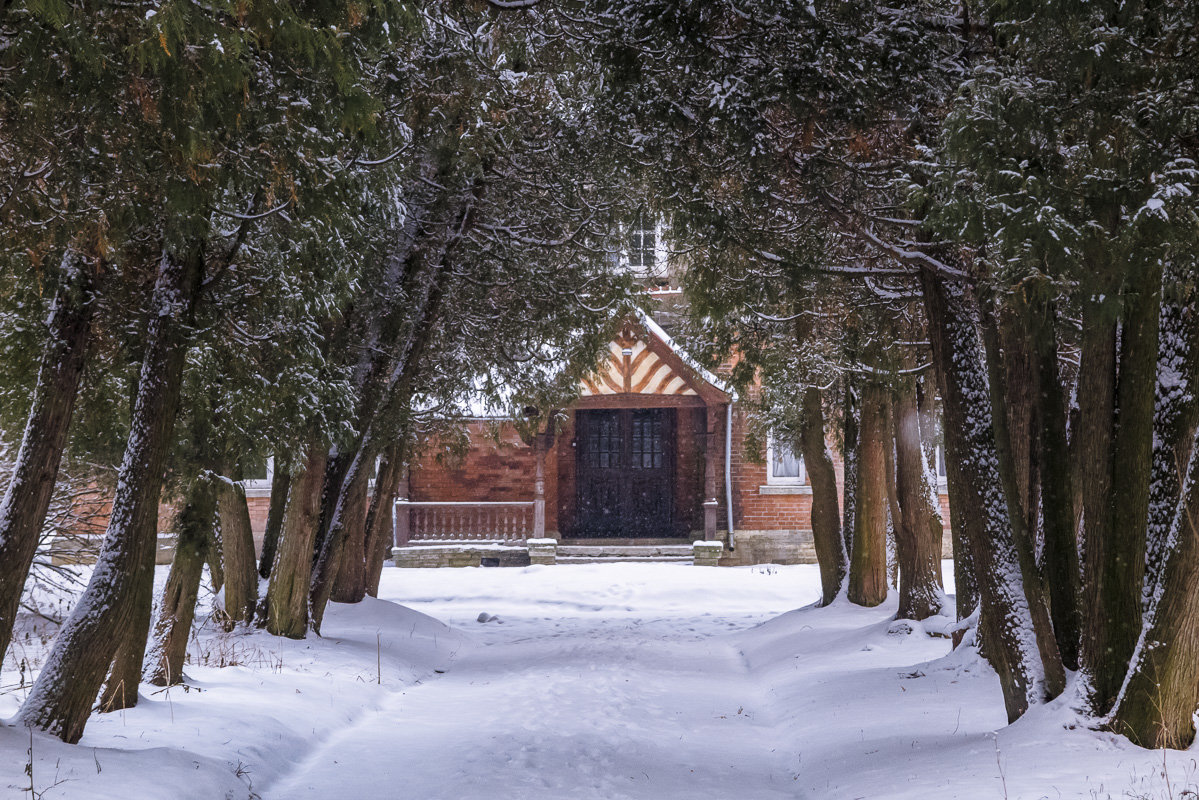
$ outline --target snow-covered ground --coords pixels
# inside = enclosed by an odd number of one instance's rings
[[[28,764],[38,798],[454,798],[1097,798],[1186,798],[1199,787],[1196,751],[1167,754],[1137,749],[1115,736],[1078,727],[1065,699],[1006,728],[996,677],[970,652],[951,653],[947,639],[927,635],[944,623],[894,623],[894,601],[872,610],[840,603],[823,610],[809,606],[819,596],[816,567],[697,568],[678,564],[617,564],[492,569],[386,570],[380,600],[329,609],[324,637],[295,643],[255,632],[220,633],[207,624],[197,635],[186,685],[163,691],[147,686],[137,709],[94,717],[77,747],[35,734],[22,729],[0,725],[0,797],[29,797]],[[25,691],[13,658],[36,665],[46,644],[31,630],[6,661],[0,680],[0,719],[13,716]]]

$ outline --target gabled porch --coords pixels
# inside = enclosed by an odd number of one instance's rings
[[[625,321],[600,368],[580,383],[578,399],[550,427],[522,440],[511,422],[484,419],[471,426],[471,447],[462,464],[452,470],[426,461],[412,467],[406,492],[395,508],[396,563],[444,551],[475,552],[480,563],[520,563],[522,550],[536,564],[529,542],[553,542],[556,558],[604,558],[622,553],[629,558],[694,558],[692,541],[719,542],[721,526],[727,531],[728,418],[734,395],[721,381],[691,361],[653,320],[641,314]]]

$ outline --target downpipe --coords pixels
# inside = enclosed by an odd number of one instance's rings
[[[729,550],[732,551],[735,547],[735,537],[733,523],[733,506],[732,501],[733,497],[731,481],[731,459],[732,437],[731,429],[732,423],[732,401],[726,405],[725,460],[724,458],[725,476],[726,510]]]

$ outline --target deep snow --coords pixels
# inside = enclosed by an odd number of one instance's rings
[[[187,685],[164,692],[145,685],[137,709],[93,718],[78,747],[34,735],[34,788],[46,798],[509,798],[1165,798],[1199,786],[1194,751],[1169,755],[1137,749],[1118,737],[1078,727],[1066,698],[1006,728],[997,680],[971,651],[950,653],[948,640],[927,635],[948,622],[894,623],[894,600],[872,610],[839,603],[825,610],[809,607],[820,594],[816,567],[697,568],[678,564],[619,564],[490,569],[386,570],[380,600],[329,608],[325,638],[293,643],[256,632],[220,633],[208,624],[197,635]],[[0,725],[0,796],[26,797],[29,733]],[[0,718],[12,718],[24,693],[12,656],[37,663],[45,644],[32,635],[6,660],[0,680]]]

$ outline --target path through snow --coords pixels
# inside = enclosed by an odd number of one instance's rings
[[[396,599],[479,635],[489,645],[470,651],[435,679],[401,691],[381,709],[336,737],[304,762],[298,772],[266,793],[268,798],[397,797],[426,798],[600,798],[795,797],[800,756],[781,745],[767,696],[751,675],[735,639],[720,635],[767,619],[770,610],[727,612],[716,591],[701,608],[695,592],[676,587],[682,594],[668,610],[634,596],[594,597],[592,603],[546,596],[536,575],[525,574],[525,585],[514,583],[506,601],[494,596],[431,602]],[[499,621],[478,623],[479,613],[498,615]],[[812,599],[792,596],[788,605]]]
[[[185,685],[164,691],[145,685],[136,709],[93,716],[78,746],[12,726],[12,719],[51,638],[43,620],[28,618],[0,673],[0,798],[30,798],[29,766],[37,797],[97,800],[469,800],[576,800],[580,798],[898,800],[1171,800],[1199,790],[1199,748],[1166,754],[1143,750],[1112,734],[1092,730],[1070,709],[1071,693],[1007,726],[996,676],[969,648],[950,653],[948,640],[927,635],[949,621],[895,622],[896,597],[871,610],[842,602],[818,610],[819,576],[815,567],[696,568],[679,564],[602,564],[523,569],[386,570],[380,599],[328,608],[324,636],[291,642],[248,627],[227,633],[206,621],[193,639]]]

